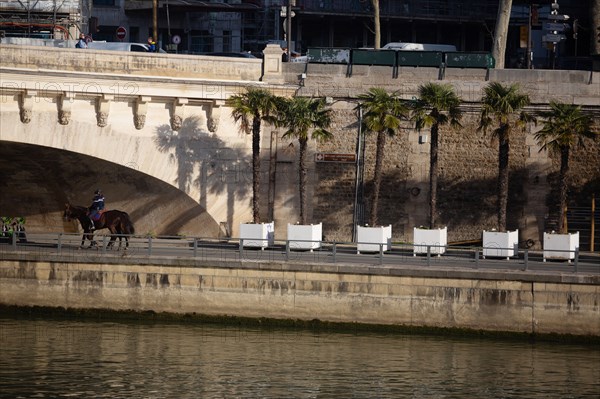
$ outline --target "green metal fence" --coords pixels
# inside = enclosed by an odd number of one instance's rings
[[[307,54],[308,62],[313,63],[321,63],[344,64],[350,64],[350,57],[351,49],[347,48],[308,48]]]
[[[491,69],[495,67],[495,61],[490,53],[474,53],[454,52],[449,53],[445,53],[445,65],[449,68],[482,68]]]
[[[443,60],[443,52],[423,51],[397,51],[397,65],[400,66],[425,67],[441,67]]]
[[[351,53],[351,61],[353,65],[371,65],[388,66],[392,66],[392,67],[396,65],[396,51],[392,50],[382,50],[360,49],[353,49]]]

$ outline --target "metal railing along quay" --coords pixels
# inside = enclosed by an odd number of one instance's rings
[[[544,259],[543,250],[519,249],[513,248],[515,256],[492,256],[496,253],[504,255],[509,248],[447,245],[440,252],[441,246],[406,243],[374,244],[380,249],[373,251],[358,251],[358,243],[341,242],[283,241],[274,241],[265,246],[257,247],[249,240],[234,238],[223,239],[173,236],[128,236],[129,246],[126,250],[124,237],[117,237],[113,247],[108,246],[111,236],[96,233],[97,246],[89,248],[89,241],[81,248],[81,234],[52,233],[28,233],[26,238],[14,236],[0,240],[0,260],[18,259],[24,255],[36,254],[42,257],[46,255],[58,256],[68,262],[69,256],[81,261],[98,262],[108,258],[155,259],[168,258],[238,262],[286,262],[293,263],[363,265],[388,267],[392,266],[431,267],[450,269],[495,270],[514,271],[576,273],[600,275],[600,254],[580,251],[565,251],[565,259]],[[316,248],[309,250],[296,248],[305,247],[307,243],[314,243]],[[417,246],[420,253],[415,253]]]

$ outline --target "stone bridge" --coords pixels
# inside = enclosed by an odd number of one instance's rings
[[[220,228],[224,230],[250,219],[251,181],[251,136],[239,133],[228,111],[223,111],[225,100],[250,85],[265,86],[281,95],[290,95],[295,88],[261,82],[263,71],[262,60],[180,56],[93,51],[0,45],[1,69],[1,94],[0,155],[3,179],[0,214],[27,215],[30,228],[59,225],[65,201],[87,205],[96,186],[103,189],[109,207],[127,210],[135,218],[138,233],[218,235]]]
[[[374,86],[398,90],[407,98],[415,96],[419,83],[440,78],[436,68],[400,68],[399,78],[393,78],[387,67],[355,66],[349,78],[343,65],[282,64],[278,46],[267,46],[264,60],[164,54],[148,54],[0,45],[0,165],[2,173],[0,204],[0,214],[27,216],[29,229],[72,230],[76,227],[61,220],[65,202],[87,205],[95,188],[102,188],[107,198],[108,207],[128,211],[136,222],[136,231],[141,234],[182,234],[213,237],[224,234],[236,235],[239,223],[251,220],[251,137],[240,133],[225,105],[226,99],[251,85],[265,87],[280,95],[327,96],[339,112],[352,113],[357,95]],[[476,106],[483,86],[490,80],[521,83],[529,88],[536,107],[543,107],[553,98],[581,104],[596,112],[600,109],[599,73],[585,71],[447,70],[443,79],[455,85],[467,106]],[[263,220],[271,217],[286,222],[297,218],[293,156],[287,155],[288,145],[267,127],[262,136],[264,204]],[[309,192],[319,191],[318,176],[312,164]],[[269,176],[269,160],[279,164],[276,177]],[[328,150],[311,142],[311,152]],[[422,164],[426,154],[415,154]],[[277,209],[269,215],[267,203]]]

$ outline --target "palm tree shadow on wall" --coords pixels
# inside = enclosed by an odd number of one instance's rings
[[[481,239],[482,229],[489,230],[496,227],[497,219],[497,176],[488,178],[463,180],[441,178],[439,182],[440,205],[438,211],[438,216],[443,224],[450,226],[448,230],[461,231],[461,236],[456,237],[460,240],[471,239]],[[521,216],[524,211],[527,202],[525,190],[527,182],[527,169],[522,169],[510,170],[507,224],[509,230],[520,228]]]
[[[324,240],[329,241],[336,241],[352,242],[353,218],[356,197],[355,196],[355,167],[344,165],[328,165],[319,167],[319,188],[316,196],[318,200],[314,210],[315,218],[323,222]],[[411,192],[406,188],[405,169],[383,173],[381,183],[380,204],[378,214],[381,225],[392,225],[393,237],[402,237],[405,231],[405,220],[407,216],[404,206]],[[358,216],[357,224],[363,224],[367,221],[372,199],[372,180],[364,181],[364,193],[362,210]],[[356,204],[360,208],[360,203]]]
[[[198,200],[199,205],[206,210],[208,206],[208,194],[221,195],[226,194],[227,212],[227,233],[231,233],[236,197],[242,197],[248,194],[252,180],[247,178],[246,174],[251,168],[245,148],[231,148],[215,134],[201,129],[201,119],[195,115],[184,119],[180,131],[173,131],[168,124],[157,126],[154,139],[159,151],[165,153],[170,152],[170,161],[177,165],[177,175],[176,182],[179,189],[184,192],[189,193],[193,186],[197,186],[200,193]],[[195,170],[199,170],[197,176],[194,180]],[[217,223],[223,222],[216,219]]]

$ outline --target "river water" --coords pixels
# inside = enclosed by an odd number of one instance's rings
[[[91,321],[8,318],[0,318],[0,397],[7,398],[383,398],[600,398],[600,348],[596,345],[583,345],[415,335],[368,333],[347,333],[265,328],[261,329],[222,325]]]

